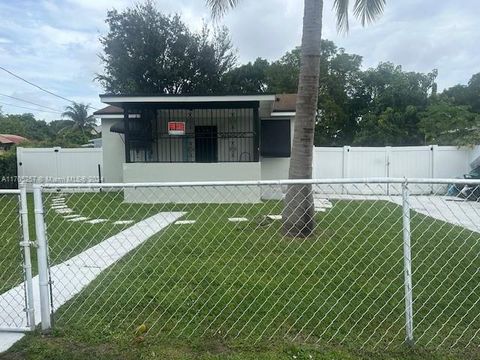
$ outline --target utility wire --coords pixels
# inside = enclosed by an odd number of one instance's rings
[[[0,93],[0,96],[8,97],[9,98],[27,103],[50,110],[55,112],[59,112],[59,110],[47,106],[32,102],[28,100],[23,99],[16,97]]]
[[[52,111],[40,109],[36,109],[28,107],[26,107],[18,105],[6,103],[0,102],[0,105],[11,106],[16,107],[33,111],[38,112],[42,112],[53,113],[61,115],[63,113],[56,111]]]
[[[2,70],[14,77],[20,80],[25,82],[30,85],[36,87],[36,88],[49,94],[56,97],[71,103],[76,103],[72,100],[52,92],[40,86],[35,84],[12,72],[1,66],[0,65],[0,70]],[[91,106],[92,109],[97,110],[99,109],[92,107]]]

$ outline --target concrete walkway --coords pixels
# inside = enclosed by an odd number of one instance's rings
[[[162,212],[143,220],[98,244],[60,264],[54,266],[50,269],[52,280],[57,285],[54,290],[54,308],[57,309],[81,291],[103,271],[154,235],[184,215],[184,212]],[[0,310],[9,312],[8,323],[0,323],[0,327],[7,327],[13,324],[20,327],[26,327],[24,307],[24,289],[22,284],[0,295]],[[22,338],[25,334],[10,332],[0,332],[0,353],[9,349],[14,343]],[[40,312],[38,276],[34,276],[33,280],[34,304],[36,325],[40,323]]]
[[[409,201],[411,209],[421,214],[455,225],[461,226],[469,230],[480,233],[480,203],[466,200],[450,196],[442,196],[410,195]],[[338,194],[334,195],[324,194],[315,194],[315,203],[322,201],[323,199],[336,200],[375,201],[389,201],[398,205],[402,206],[402,197],[394,195],[390,196],[382,195],[358,195]]]

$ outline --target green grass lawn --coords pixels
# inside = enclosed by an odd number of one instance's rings
[[[19,245],[19,239],[21,235],[21,226],[19,220],[19,201],[18,195],[0,195],[0,270],[0,293],[2,293],[19,283],[22,279],[22,257]]]
[[[431,358],[479,358],[479,272],[480,234],[414,213],[412,217],[412,239],[415,336],[418,340],[414,349],[404,348],[404,304],[401,207],[385,202],[360,202],[337,201],[329,211],[316,214],[317,229],[310,239],[292,239],[282,236],[280,221],[266,221],[264,215],[281,213],[280,202],[266,202],[259,204],[223,204],[155,205],[125,204],[121,193],[67,194],[67,204],[78,213],[88,217],[138,221],[162,211],[186,211],[185,219],[196,219],[196,224],[170,226],[147,241],[104,272],[76,297],[58,310],[55,316],[55,332],[49,337],[27,336],[6,354],[4,358],[91,358],[92,351],[103,359],[118,358],[290,359]],[[56,265],[131,225],[93,224],[68,222],[50,209],[46,214],[51,262]],[[134,329],[144,322],[150,329],[143,339],[135,335]],[[250,221],[237,223],[228,222],[227,217],[246,217]],[[48,195],[45,201],[47,206],[54,195]]]

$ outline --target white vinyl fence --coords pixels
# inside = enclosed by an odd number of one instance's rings
[[[471,170],[471,163],[475,161],[479,154],[479,146],[472,148],[460,148],[453,146],[442,146],[433,145],[429,146],[395,147],[314,147],[313,177],[318,179],[333,178],[352,178],[385,177],[392,178],[399,177],[422,178],[453,178],[462,176]]]
[[[99,182],[102,176],[101,173],[103,169],[103,157],[101,148],[63,148],[59,147],[47,148],[25,148],[19,147],[17,150],[17,165],[19,182],[25,182],[30,189],[32,183],[66,183]]]

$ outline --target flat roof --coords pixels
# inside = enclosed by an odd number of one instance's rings
[[[100,98],[102,102],[112,105],[117,105],[125,103],[190,103],[213,102],[235,102],[258,101],[275,101],[276,97],[274,94],[246,95],[169,95],[123,95],[101,94]]]
[[[245,102],[259,101],[272,102],[272,116],[295,116],[296,100],[296,94],[262,94],[240,95],[151,95],[126,95],[102,94],[100,97],[101,101],[110,105],[104,108],[94,112],[95,116],[101,118],[123,118],[123,105],[129,103],[148,103],[152,104],[156,103],[165,104],[172,103],[170,104],[206,103]]]

